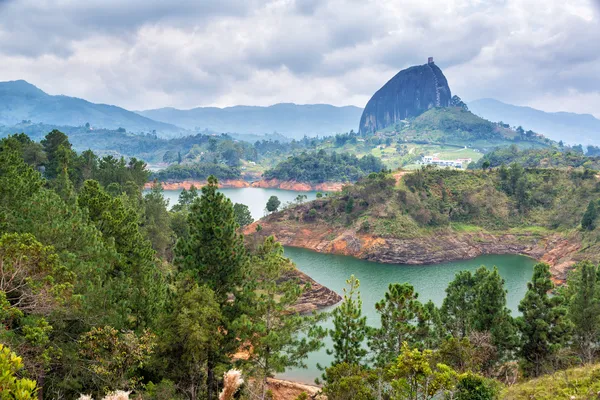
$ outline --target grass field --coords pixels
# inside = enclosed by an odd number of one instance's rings
[[[600,391],[600,365],[597,364],[584,367],[576,368],[558,372],[552,375],[548,375],[509,387],[502,392],[500,398],[507,400],[528,400],[532,399],[541,400],[548,400],[563,399],[567,400],[592,399],[598,399]]]

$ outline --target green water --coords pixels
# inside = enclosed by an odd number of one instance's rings
[[[445,288],[458,271],[467,269],[473,271],[481,265],[490,267],[497,266],[501,275],[505,280],[505,285],[508,292],[507,299],[509,308],[516,314],[518,304],[525,293],[527,281],[531,278],[534,260],[523,256],[507,255],[494,255],[482,256],[471,260],[432,265],[413,266],[384,264],[355,259],[351,257],[323,254],[296,248],[285,248],[286,256],[292,259],[299,269],[320,283],[341,294],[347,278],[353,273],[361,282],[361,292],[363,303],[363,312],[368,318],[369,325],[378,326],[378,319],[373,305],[382,298],[390,283],[410,282],[419,294],[420,301],[426,302],[431,299],[439,306],[445,295]],[[298,194],[306,194],[309,200],[315,198],[316,192],[300,192],[272,189],[250,188],[220,190],[234,202],[247,204],[255,220],[261,218],[268,198],[273,195],[278,196],[282,204],[293,201]],[[331,360],[324,349],[311,355],[307,362],[308,369],[293,369],[285,372],[281,377],[311,384],[321,373],[316,367],[317,363],[328,365]],[[170,202],[170,206],[176,204],[181,190],[164,191],[165,196]],[[331,341],[325,340],[326,346],[331,348]],[[331,327],[330,321],[323,326]]]
[[[265,206],[270,196],[277,196],[281,202],[282,207],[288,202],[292,202],[300,194],[306,195],[309,201],[316,198],[316,192],[301,192],[276,189],[250,188],[225,188],[219,190],[230,198],[233,203],[241,203],[247,205],[252,215],[255,220],[262,218],[265,214]],[[164,196],[169,202],[169,208],[178,203],[178,200],[181,190],[164,190]]]
[[[473,271],[482,265],[490,267],[497,266],[500,274],[504,278],[507,295],[507,302],[514,315],[517,311],[518,304],[525,294],[527,281],[531,278],[535,261],[527,257],[515,255],[488,255],[465,261],[450,262],[441,264],[416,266],[383,264],[356,259],[351,257],[317,253],[309,250],[286,247],[285,254],[295,262],[298,268],[318,282],[341,294],[346,280],[353,273],[360,281],[361,285],[360,289],[363,302],[363,314],[367,316],[369,325],[377,326],[379,322],[374,309],[375,303],[381,299],[390,283],[401,283],[408,282],[414,286],[422,303],[431,299],[436,305],[441,305],[447,285],[458,271],[465,270]],[[316,364],[329,365],[331,359],[324,350],[311,354],[307,362],[308,369],[291,369],[280,375],[282,378],[311,383],[322,373],[316,368]],[[326,346],[331,348],[331,341],[325,340]],[[330,320],[323,325],[332,328]]]

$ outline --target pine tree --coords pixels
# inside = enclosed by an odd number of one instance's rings
[[[180,194],[178,199],[178,203],[172,207],[172,210],[176,212],[183,211],[187,212],[192,203],[199,197],[196,187],[192,185],[189,190],[183,189]]]
[[[475,302],[475,288],[476,284],[473,276],[470,271],[459,271],[456,275],[453,281],[449,283],[446,289],[446,294],[441,309],[441,318],[446,328],[454,337],[461,338],[467,337],[471,329],[473,322],[473,306]]]
[[[244,227],[254,222],[254,220],[247,205],[239,203],[234,203],[234,213],[237,224],[241,227]]]
[[[52,186],[65,202],[69,204],[74,204],[76,200],[75,190],[69,175],[70,165],[73,161],[69,150],[60,145],[57,151],[56,157],[58,164],[57,166],[59,173],[52,182]]]
[[[39,191],[44,182],[40,174],[29,165],[25,163],[15,142],[5,138],[0,141],[0,215],[9,209],[20,204]]]
[[[438,363],[432,350],[426,350],[412,349],[404,342],[400,353],[395,362],[389,369],[390,382],[393,393],[395,393],[394,399],[419,400],[430,400],[436,398],[444,398],[444,394],[449,392],[454,388],[457,377],[457,373],[451,368],[444,364]]]
[[[341,363],[360,365],[368,351],[362,346],[368,331],[366,321],[366,317],[362,315],[362,302],[359,291],[360,283],[353,275],[346,282],[349,287],[344,289],[344,299],[340,305],[333,311],[333,319],[334,329],[330,331],[330,335],[333,341],[333,350],[327,350],[327,353],[334,356],[333,365]]]
[[[193,400],[206,398],[201,394],[206,382],[206,365],[212,354],[218,353],[227,333],[223,330],[224,320],[219,304],[216,300],[213,292],[209,287],[199,285],[190,277],[182,276],[177,283],[171,312],[163,314],[161,321],[161,334],[157,352],[158,365],[156,367],[160,374],[178,383],[182,390]]]
[[[251,274],[254,285],[248,288],[251,299],[247,315],[239,321],[249,352],[249,373],[258,380],[260,393],[257,397],[263,400],[267,398],[267,379],[277,373],[283,373],[287,367],[306,367],[304,361],[310,352],[320,349],[323,345],[322,340],[327,332],[315,325],[326,315],[305,316],[299,315],[294,306],[309,285],[300,286],[296,279],[289,279],[295,268],[291,262],[283,256],[283,246],[274,240],[273,236],[268,236],[251,259]],[[302,338],[299,333],[306,333]]]
[[[569,303],[569,317],[574,326],[574,343],[579,349],[582,360],[586,363],[592,362],[599,343],[600,335],[600,283],[598,280],[598,268],[588,261],[579,263],[575,267],[575,271],[570,276],[568,282],[568,291],[572,293]]]
[[[504,287],[504,281],[500,276],[496,268],[491,271],[482,266],[473,274],[468,271],[460,271],[448,286],[446,290],[447,295],[442,305],[441,312],[442,320],[447,330],[454,338],[461,339],[468,338],[472,332],[490,333],[499,358],[505,357],[516,345],[516,329],[514,321],[506,305],[506,291]]]
[[[551,297],[547,294],[555,287],[552,282],[548,264],[539,263],[534,266],[532,281],[528,283],[528,289],[519,306],[519,311],[523,314],[517,320],[522,339],[522,343],[519,354],[522,358],[524,370],[527,374],[536,377],[545,372],[548,363],[556,353],[570,338],[571,325],[566,316],[566,310],[562,296],[556,295]]]
[[[150,192],[145,195],[143,200],[144,206],[144,230],[152,245],[157,254],[163,258],[167,258],[167,251],[174,242],[174,233],[171,227],[171,223],[170,216],[167,209],[168,205],[168,200],[164,199],[162,185],[157,181],[155,181]]]
[[[87,211],[89,221],[93,223],[102,234],[107,245],[113,245],[122,256],[116,273],[121,274],[124,281],[129,280],[130,289],[127,297],[132,311],[133,327],[151,326],[164,306],[166,287],[162,272],[158,267],[154,252],[151,244],[142,233],[138,214],[127,205],[126,198],[121,196],[114,198],[104,191],[97,181],[90,180],[85,182],[80,192],[77,200],[79,206]]]
[[[45,172],[45,176],[49,179],[53,179],[60,175],[61,169],[61,163],[64,163],[65,157],[69,159],[68,165],[72,165],[71,161],[75,158],[75,153],[72,149],[72,146],[68,139],[67,135],[55,129],[46,135],[45,139],[41,141],[41,143],[47,156],[47,160]]]
[[[491,332],[493,343],[497,348],[498,353],[500,357],[504,356],[509,351],[515,347],[517,343],[516,328],[515,323],[510,314],[510,310],[506,306],[506,291],[504,287],[504,280],[500,277],[497,267],[492,271],[482,268],[477,270],[474,278],[477,286],[474,306],[473,327],[476,332]]]
[[[404,284],[390,284],[384,298],[375,305],[376,311],[380,314],[381,322],[381,327],[372,331],[369,336],[369,346],[375,354],[377,366],[384,367],[394,360],[401,351],[403,343],[407,342],[410,346],[419,345],[421,340],[429,335],[429,329],[419,329],[427,324],[423,321],[430,318],[423,305],[417,300],[418,296],[411,284]]]
[[[219,351],[210,351],[207,357],[207,399],[213,400],[217,394],[215,369],[219,363],[230,363],[229,356],[237,350],[238,345],[232,323],[238,315],[239,305],[236,301],[228,301],[231,294],[234,298],[240,287],[244,286],[248,263],[248,259],[242,235],[237,233],[238,226],[235,220],[232,203],[224,194],[218,191],[218,180],[213,176],[209,176],[207,185],[202,188],[202,196],[194,201],[188,214],[189,236],[178,241],[175,248],[175,263],[183,273],[191,275],[201,285],[205,285],[212,290],[224,316],[224,330],[228,333],[221,342]]]

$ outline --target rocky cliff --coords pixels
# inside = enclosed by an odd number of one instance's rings
[[[415,117],[433,107],[448,107],[451,97],[451,92],[446,79],[440,68],[432,62],[424,65],[411,67],[401,71],[376,92],[367,104],[362,114],[359,128],[361,133],[373,132],[385,128],[409,117]]]
[[[384,263],[422,265],[469,259],[485,254],[519,254],[528,256],[550,264],[554,279],[558,282],[565,280],[567,272],[572,265],[582,257],[579,253],[581,246],[578,237],[566,237],[558,233],[543,235],[528,233],[514,234],[510,233],[472,232],[457,232],[443,228],[432,232],[428,235],[411,238],[398,238],[382,237],[360,232],[350,227],[338,227],[323,223],[308,223],[292,220],[284,213],[276,213],[247,227],[245,231],[246,235],[253,235],[256,230],[256,224],[260,223],[261,227],[260,236],[273,235],[285,246],[300,247],[323,253],[330,253],[351,256],[362,259]]]

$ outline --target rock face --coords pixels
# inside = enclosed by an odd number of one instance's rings
[[[362,115],[359,128],[361,133],[373,132],[385,128],[409,117],[415,117],[433,107],[448,107],[451,97],[451,92],[446,79],[440,68],[432,62],[424,65],[414,66],[401,71],[376,92],[366,105]]]
[[[310,289],[304,292],[294,307],[296,311],[302,314],[310,313],[314,311],[334,305],[340,302],[342,299],[340,295],[328,288],[318,283],[308,276],[295,268],[285,279],[296,279],[300,285],[305,285],[306,283],[310,283]]]
[[[339,254],[382,263],[422,265],[469,259],[485,254],[519,254],[528,256],[550,264],[553,277],[557,282],[564,281],[568,270],[578,258],[577,254],[581,246],[577,238],[567,238],[557,233],[547,235],[476,232],[472,233],[460,233],[442,229],[430,235],[411,238],[393,238],[376,236],[359,232],[351,227],[337,227],[322,223],[306,223],[293,220],[283,212],[279,212],[260,220],[261,235],[273,235],[285,246],[300,247],[323,253]],[[246,235],[253,235],[257,222],[246,227]]]
[[[290,181],[282,181],[277,179],[263,180],[252,182],[252,187],[263,188],[272,188],[296,191],[312,191],[333,192],[337,192],[341,191],[345,183],[339,182],[327,182],[316,184],[311,184],[302,182]]]

